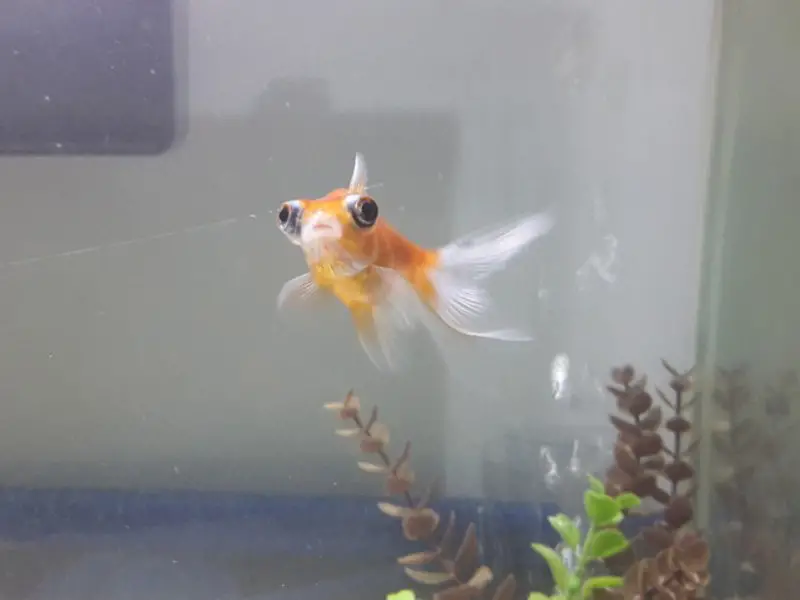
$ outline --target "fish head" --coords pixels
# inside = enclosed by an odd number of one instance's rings
[[[323,197],[315,199],[297,199],[282,203],[278,211],[277,220],[278,227],[289,238],[292,243],[301,247],[310,261],[320,261],[327,255],[367,264],[375,247],[373,238],[379,218],[377,202],[366,193],[366,165],[362,155],[357,154],[353,173],[349,187],[334,189]]]

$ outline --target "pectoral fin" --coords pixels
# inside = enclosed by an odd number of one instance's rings
[[[309,273],[305,273],[286,282],[279,293],[277,299],[277,305],[278,311],[289,306],[298,307],[306,307],[317,306],[324,301],[325,295],[322,289],[318,287]]]

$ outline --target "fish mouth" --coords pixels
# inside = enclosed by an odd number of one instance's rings
[[[342,232],[341,226],[335,218],[319,214],[313,216],[303,223],[302,232],[302,239],[304,244],[311,244],[323,241],[333,241],[341,238]]]

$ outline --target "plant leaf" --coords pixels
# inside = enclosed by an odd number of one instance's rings
[[[641,503],[641,499],[635,494],[629,492],[625,492],[617,496],[614,500],[621,511],[622,510],[628,510],[632,508],[638,507]]]
[[[482,564],[474,573],[467,582],[467,585],[476,590],[484,590],[493,579],[493,574],[490,568]]]
[[[577,549],[580,542],[580,531],[573,521],[566,514],[558,514],[547,518],[553,529],[557,531],[566,545],[573,550]]]
[[[339,429],[335,430],[336,434],[343,437],[353,437],[357,435],[362,431],[358,428],[350,428],[348,429]]]
[[[363,471],[369,473],[384,473],[388,470],[385,466],[376,464],[370,462],[364,461],[358,461],[358,467]]]
[[[532,548],[541,555],[547,563],[550,569],[554,581],[560,593],[566,591],[569,581],[570,574],[568,568],[564,564],[560,556],[550,547],[540,544],[533,543]]]
[[[378,502],[377,506],[379,510],[388,516],[396,518],[402,518],[408,515],[411,510],[409,508],[392,504],[387,502]]]
[[[622,577],[608,576],[599,576],[587,579],[584,583],[582,591],[583,598],[587,600],[592,597],[592,592],[596,589],[612,588],[621,587],[625,581]]]
[[[602,527],[619,523],[623,517],[622,513],[616,501],[609,496],[590,490],[586,490],[584,497],[584,503],[587,516],[594,526],[598,527]]]
[[[603,559],[614,555],[628,548],[629,542],[619,530],[613,529],[607,529],[596,532],[588,542],[586,551],[588,560]]]
[[[411,590],[402,590],[395,593],[388,594],[386,597],[386,600],[416,600],[415,593]]]
[[[545,595],[545,594],[538,592],[530,592],[529,597],[528,595],[528,600],[550,600],[550,596]]]
[[[591,490],[601,494],[605,493],[605,486],[602,481],[590,475],[588,476],[589,482],[589,487]]]
[[[402,565],[423,565],[434,561],[438,557],[438,552],[434,551],[423,551],[406,555],[398,558],[397,562]]]
[[[452,580],[452,575],[444,572],[431,572],[412,569],[406,567],[404,570],[407,576],[416,582],[427,585],[437,585]]]

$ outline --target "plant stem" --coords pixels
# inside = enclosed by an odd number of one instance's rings
[[[370,433],[366,429],[365,425],[359,414],[357,412],[352,418],[352,420],[357,427],[367,436],[372,437]],[[390,469],[392,463],[386,451],[381,449],[377,453],[386,467]],[[411,495],[407,490],[403,494],[409,508],[414,508],[415,504]]]
[[[579,600],[582,596],[582,591],[585,573],[588,562],[588,550],[595,534],[595,529],[593,523],[589,528],[583,544],[574,575],[579,584],[576,589],[572,588],[563,591],[568,600]]]
[[[677,463],[681,460],[681,454],[682,450],[681,446],[682,436],[681,432],[676,431],[673,433],[674,439],[674,462]],[[683,395],[681,390],[676,390],[675,402],[675,406],[674,410],[677,417],[682,417],[683,408],[682,403]],[[671,497],[675,497],[678,492],[678,485],[677,481],[671,481]]]
[[[442,568],[446,572],[452,575],[454,580],[459,585],[466,583],[456,576],[454,567],[446,560],[442,556],[437,554],[436,561]],[[368,437],[372,437],[370,432],[366,430],[366,425],[358,412],[351,417],[355,425]],[[385,450],[381,449],[377,453],[386,467],[390,469],[393,462]],[[409,508],[413,509],[416,505],[409,491],[405,491],[403,494]],[[426,540],[433,551],[440,552],[441,548],[437,545],[430,542],[430,540]]]

